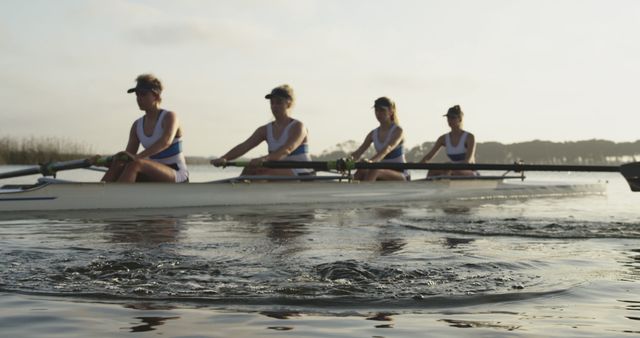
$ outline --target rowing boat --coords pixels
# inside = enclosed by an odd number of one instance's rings
[[[454,199],[498,199],[528,197],[569,196],[606,193],[605,183],[575,183],[509,182],[499,177],[480,177],[468,179],[450,178],[404,182],[363,182],[331,179],[293,180],[278,182],[254,181],[247,177],[213,182],[175,184],[159,183],[140,183],[136,184],[91,182],[70,182],[44,178],[34,185],[8,185],[0,188],[0,212],[52,210],[77,210],[202,207],[274,205],[321,205],[325,204],[358,205],[376,202],[392,203],[449,200]]]
[[[406,163],[368,163],[339,160],[326,162],[295,162],[275,161],[262,163],[264,167],[279,168],[309,168],[318,171],[331,171],[340,174],[332,176],[284,177],[240,177],[211,182],[174,184],[164,183],[137,183],[69,182],[47,177],[40,178],[35,185],[6,185],[0,188],[0,212],[51,210],[74,210],[164,208],[275,205],[321,205],[325,204],[358,205],[377,202],[388,203],[443,201],[455,199],[502,199],[528,197],[569,196],[606,193],[605,183],[524,182],[524,171],[619,172],[625,177],[632,191],[640,191],[640,163],[629,163],[618,166],[588,166],[516,164]],[[505,170],[517,172],[519,176],[495,176],[443,177],[406,182],[401,181],[363,182],[351,180],[351,170],[381,168],[401,170],[407,169],[418,170]],[[56,171],[91,167],[91,163],[85,159],[51,164],[0,174],[0,179],[34,174],[53,175]],[[507,178],[520,178],[521,182],[508,182]],[[236,162],[228,165],[246,166],[246,163]]]

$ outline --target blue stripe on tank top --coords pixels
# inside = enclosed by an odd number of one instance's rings
[[[401,144],[393,150],[384,157],[384,159],[391,159],[396,158],[403,155],[404,153],[403,145]]]
[[[308,144],[304,143],[306,144],[302,144],[296,149],[292,152],[291,151],[290,155],[297,155],[301,154],[308,153]]]
[[[465,160],[466,156],[466,153],[463,153],[459,154],[447,154],[450,160],[455,161],[461,161]]]
[[[288,155],[290,156],[293,155],[297,155],[301,154],[308,153],[308,144],[302,144],[292,152]],[[273,153],[275,151],[269,151],[269,153]]]
[[[178,154],[182,152],[182,142],[181,140],[179,141],[174,143],[159,153],[150,156],[151,159],[161,159],[170,157]]]

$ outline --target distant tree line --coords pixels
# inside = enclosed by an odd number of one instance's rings
[[[51,137],[35,137],[20,139],[5,137],[0,137],[0,165],[7,164],[28,165],[80,159],[89,157],[95,154],[91,147],[86,145],[71,141],[66,139]],[[188,164],[209,164],[209,159],[205,157],[188,156],[186,158]]]
[[[617,164],[629,162],[640,161],[640,141],[615,143],[611,141],[594,139],[590,140],[571,142],[554,142],[537,140],[519,143],[505,144],[497,142],[486,142],[477,144],[477,162],[482,163],[511,163],[521,160],[526,163],[559,164]],[[0,164],[34,164],[83,158],[93,155],[93,150],[89,146],[58,138],[30,138],[18,140],[7,137],[0,137]],[[312,157],[314,160],[323,161],[346,157],[356,149],[359,143],[351,140],[339,144],[332,148]],[[419,161],[433,146],[434,142],[426,142],[420,145],[406,149],[406,156],[408,161],[413,162]],[[188,156],[186,161],[191,164],[208,164],[209,158]],[[447,161],[443,148],[433,162],[443,162]],[[364,157],[371,157],[374,149],[369,149]]]
[[[640,141],[615,143],[611,141],[594,139],[574,142],[554,142],[538,140],[508,144],[504,144],[497,142],[486,142],[477,144],[476,157],[478,163],[511,163],[522,160],[526,163],[557,164],[617,164],[636,161],[640,161]],[[332,150],[328,150],[313,158],[320,161],[330,160],[348,156],[358,145],[355,141],[348,141],[337,145]],[[418,161],[433,147],[434,142],[426,142],[420,145],[406,149],[407,161],[413,162]],[[443,162],[447,161],[443,148],[438,155],[432,162]],[[369,152],[365,156],[373,155],[373,150],[369,148]]]

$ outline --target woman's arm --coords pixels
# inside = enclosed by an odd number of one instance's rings
[[[140,143],[140,142],[137,135],[136,128],[136,122],[134,122],[131,127],[130,132],[129,138],[125,151],[131,154],[136,154],[138,150]]]
[[[289,136],[285,144],[277,150],[270,154],[266,155],[263,159],[265,161],[277,161],[282,159],[287,156],[299,147],[304,141],[307,136],[307,131],[302,122],[298,121],[298,122],[291,126],[291,128],[289,131]]]
[[[177,132],[179,124],[176,114],[174,112],[168,111],[164,116],[162,123],[162,126],[164,131],[160,138],[154,143],[143,151],[136,155],[137,158],[147,158],[158,153],[159,153],[169,147],[173,141]]]
[[[435,144],[431,150],[426,154],[420,162],[421,163],[426,163],[428,162],[439,152],[440,148],[444,146],[444,135],[438,138]]]
[[[355,151],[349,156],[355,161],[359,160],[362,155],[370,146],[372,142],[372,132],[369,132],[365,138],[363,142],[356,151]]]
[[[224,166],[227,161],[235,159],[243,155],[258,145],[263,141],[266,140],[266,128],[267,127],[263,126],[256,129],[252,135],[245,141],[237,145],[225,154],[219,158],[211,161],[214,166]]]
[[[136,129],[136,122],[134,122],[131,128],[127,145],[124,151],[120,151],[114,156],[114,160],[121,160],[123,161],[132,160],[139,147],[139,140],[137,136]],[[97,165],[101,166],[110,167],[112,163],[102,163],[98,164],[99,160],[102,156],[100,155],[95,155],[87,159],[93,165]]]
[[[373,162],[378,162],[382,160],[388,154],[396,148],[402,142],[403,138],[403,132],[402,128],[398,126],[394,131],[388,144],[384,147],[370,159]]]
[[[469,132],[466,140],[465,145],[467,149],[465,160],[465,163],[474,163],[475,161],[476,144],[474,135],[470,133]]]

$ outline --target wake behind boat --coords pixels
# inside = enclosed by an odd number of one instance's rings
[[[0,188],[0,212],[22,211],[163,208],[238,206],[277,205],[327,205],[332,204],[361,206],[367,203],[392,203],[437,201],[457,199],[499,199],[532,197],[567,196],[605,193],[607,186],[603,183],[507,182],[505,177],[498,176],[484,177],[451,177],[407,182],[393,181],[363,182],[319,176],[309,180],[287,180],[276,182],[253,181],[250,176],[213,182],[173,184],[161,183],[140,183],[136,184],[116,183],[71,182],[45,178],[33,185],[8,185]]]

